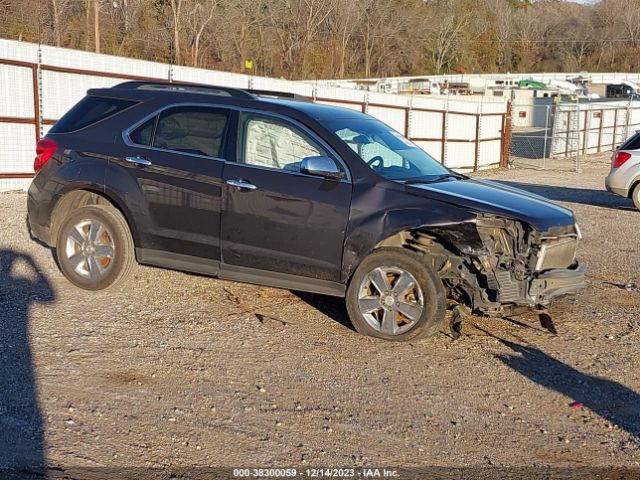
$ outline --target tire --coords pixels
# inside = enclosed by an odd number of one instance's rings
[[[419,254],[406,250],[394,248],[385,248],[376,251],[364,259],[354,274],[347,289],[346,302],[347,310],[354,327],[361,334],[392,341],[408,341],[431,336],[437,334],[444,320],[446,309],[446,293],[442,282],[435,271],[425,263]]]
[[[639,211],[640,209],[640,183],[636,184],[632,192],[631,197],[635,206]]]
[[[62,220],[56,242],[56,256],[59,267],[66,278],[75,285],[86,290],[100,290],[112,287],[125,280],[130,273],[135,262],[134,245],[128,224],[122,214],[112,206],[102,205],[92,205],[79,208]]]

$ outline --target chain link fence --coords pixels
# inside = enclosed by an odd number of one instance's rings
[[[613,150],[640,127],[640,101],[634,99],[592,102],[577,98],[573,101],[555,104],[551,98],[545,98],[536,103],[512,102],[509,109],[508,122],[511,127],[506,129],[509,147],[508,156],[510,166],[529,168],[576,171],[580,171],[582,162],[588,161],[589,155]]]
[[[551,155],[552,133],[554,109],[552,104],[542,105],[514,103],[511,104],[510,114],[511,130],[510,135],[509,164],[514,166],[536,168],[547,168],[547,161]]]

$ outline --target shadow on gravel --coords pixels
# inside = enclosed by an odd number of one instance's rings
[[[347,312],[344,299],[342,298],[321,295],[303,292],[293,291],[291,292],[303,301],[323,314],[338,323],[353,331],[355,331]]]
[[[606,191],[586,188],[564,187],[536,184],[523,183],[510,181],[498,181],[500,183],[524,190],[534,194],[540,195],[554,201],[568,202],[617,209],[631,209],[635,210],[632,201]]]
[[[51,303],[55,298],[55,293],[50,283],[30,256],[7,249],[0,249],[0,478],[8,471],[18,472],[26,477],[43,473],[46,467],[44,449],[44,428],[38,404],[37,389],[29,338],[28,314],[31,305],[35,303]]]
[[[583,373],[533,347],[520,345],[494,336],[490,334],[518,355],[499,355],[498,357],[504,364],[538,384],[572,398],[578,407],[582,404],[606,420],[626,431],[634,437],[636,441],[640,440],[640,394],[629,388],[619,383]]]

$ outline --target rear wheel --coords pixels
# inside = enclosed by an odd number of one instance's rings
[[[634,203],[635,207],[639,210],[640,210],[640,183],[638,183],[633,190],[632,193],[631,197]]]
[[[407,341],[437,334],[444,319],[446,307],[446,296],[444,287],[436,272],[427,265],[418,254],[401,249],[381,249],[368,256],[357,269],[348,287],[346,302],[349,315],[356,330],[362,334],[393,341]]]
[[[99,205],[91,205],[79,209],[67,216],[60,225],[56,246],[56,254],[59,266],[66,278],[75,285],[81,288],[91,290],[101,290],[117,284],[127,277],[135,263],[133,240],[126,221],[120,212],[111,206]]]

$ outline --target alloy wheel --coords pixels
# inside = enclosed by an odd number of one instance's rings
[[[67,262],[75,273],[92,281],[99,281],[106,275],[113,263],[115,248],[112,234],[104,224],[95,219],[78,221],[70,230],[65,241],[65,254]]]
[[[374,269],[365,276],[360,285],[358,296],[358,305],[360,312],[368,324],[376,330],[386,335],[399,335],[412,328],[422,315],[424,308],[424,298],[420,286],[413,275],[407,271],[397,267],[386,267],[382,266]]]

